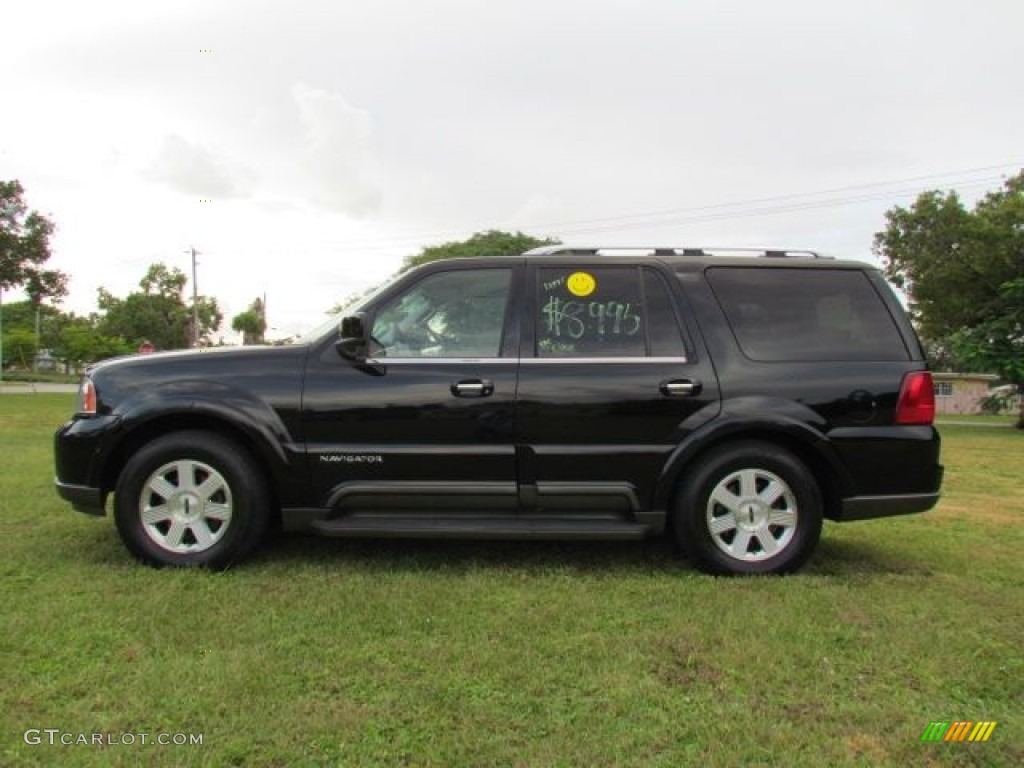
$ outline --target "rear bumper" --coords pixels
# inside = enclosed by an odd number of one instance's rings
[[[871,519],[923,512],[933,508],[941,496],[937,491],[933,493],[916,494],[865,496],[850,497],[842,500],[841,508],[835,519],[840,522]]]
[[[938,432],[932,426],[893,426],[833,429],[830,437],[850,480],[840,492],[841,503],[833,505],[831,519],[838,521],[864,520],[923,512],[935,506],[939,499],[944,470],[940,462],[941,441]]]
[[[101,489],[92,487],[67,483],[55,478],[55,486],[58,493],[63,499],[71,503],[72,507],[76,510],[87,514],[101,516],[105,514],[105,495]]]

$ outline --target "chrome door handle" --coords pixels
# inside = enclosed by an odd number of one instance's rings
[[[457,397],[486,397],[493,394],[494,386],[492,381],[479,379],[473,379],[471,380],[464,380],[453,383],[450,388],[452,394]]]
[[[667,397],[686,397],[699,395],[702,389],[702,384],[698,381],[687,379],[677,379],[662,381],[658,388],[662,394]]]

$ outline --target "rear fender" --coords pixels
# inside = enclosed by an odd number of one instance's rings
[[[819,414],[802,404],[786,400],[761,397],[748,397],[723,402],[720,416],[688,434],[669,456],[657,481],[654,509],[669,510],[677,484],[684,479],[687,467],[709,450],[728,441],[754,439],[777,444],[793,452],[806,463],[822,485],[822,492],[832,503],[852,492],[853,479],[843,465],[827,433],[827,423]]]

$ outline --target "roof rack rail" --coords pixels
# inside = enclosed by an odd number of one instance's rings
[[[523,255],[534,256],[563,255],[578,256],[626,255],[677,256],[692,256],[696,257],[709,256],[725,257],[730,256],[749,256],[765,258],[795,258],[828,259],[833,258],[812,250],[739,247],[671,246],[576,246],[555,245],[539,247],[529,250]]]

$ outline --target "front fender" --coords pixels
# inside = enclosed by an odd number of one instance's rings
[[[204,424],[219,426],[239,435],[271,472],[279,489],[294,488],[294,492],[301,497],[305,470],[301,444],[289,431],[280,416],[270,404],[250,391],[222,382],[184,380],[171,382],[138,390],[119,402],[112,415],[117,418],[116,430],[105,443],[97,464],[103,468],[136,438],[147,439],[149,435],[180,428],[202,428]],[[293,496],[285,491],[282,496]]]

